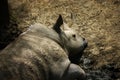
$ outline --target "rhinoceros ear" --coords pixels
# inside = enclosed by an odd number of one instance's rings
[[[61,15],[60,14],[54,26],[53,25],[53,29],[58,33],[61,33],[61,28],[60,28],[62,24],[63,26],[63,19]]]

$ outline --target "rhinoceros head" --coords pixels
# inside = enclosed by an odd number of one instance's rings
[[[54,30],[58,33],[61,40],[60,42],[62,46],[66,51],[68,54],[68,56],[71,62],[75,63],[79,63],[78,62],[84,50],[87,46],[87,42],[84,37],[83,39],[77,32],[70,28],[68,26],[66,23],[64,23],[61,15],[59,15],[59,17],[56,22],[54,26],[53,27]],[[61,29],[62,24],[63,26]]]

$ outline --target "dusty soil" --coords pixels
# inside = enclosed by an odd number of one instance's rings
[[[65,22],[67,22],[70,26],[72,28],[79,32],[79,34],[86,38],[88,41],[89,45],[87,49],[85,51],[80,64],[84,69],[86,72],[88,76],[88,80],[120,80],[120,0],[9,0],[10,8],[11,18],[14,22],[18,24],[17,29],[18,29],[24,32],[29,26],[35,23],[41,23],[46,25],[49,26],[53,25],[58,16],[58,14],[62,14],[64,18]],[[12,29],[13,33],[16,31],[16,28]]]

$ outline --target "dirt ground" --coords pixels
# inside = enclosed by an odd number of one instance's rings
[[[85,51],[80,64],[84,69],[86,72],[88,76],[88,80],[120,80],[120,0],[9,0],[10,11],[11,15],[11,19],[17,23],[18,25],[18,29],[24,32],[29,26],[35,23],[41,23],[46,25],[49,26],[53,25],[59,14],[62,14],[64,21],[68,23],[70,27],[74,29],[79,32],[79,34],[86,38],[88,41],[89,45],[87,49]],[[17,28],[13,29],[13,33],[17,30],[15,29]]]

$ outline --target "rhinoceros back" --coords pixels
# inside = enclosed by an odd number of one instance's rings
[[[41,26],[37,26],[37,28],[36,25],[32,26],[31,30],[29,30],[25,33],[19,36],[19,38],[17,39],[5,48],[0,54],[0,76],[1,80],[50,80],[50,75],[58,74],[59,76],[59,72],[62,75],[69,64],[70,63],[68,59],[68,57],[64,51],[61,47],[56,41],[60,39],[53,40],[56,35],[57,34],[49,34],[49,29],[45,28]],[[51,30],[50,29],[50,33],[56,33]],[[47,33],[47,35],[45,34],[43,33]],[[56,39],[58,37],[57,35]],[[45,30],[40,30],[43,29]],[[48,37],[51,36],[53,37]],[[46,31],[48,32],[45,32]]]

